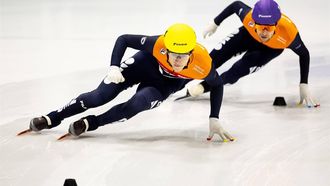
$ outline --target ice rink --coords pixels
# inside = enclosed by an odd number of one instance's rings
[[[199,41],[210,51],[229,34],[242,25],[236,15],[231,17],[222,23],[213,37],[202,39],[202,31],[215,16],[233,1],[187,0],[166,1],[150,0],[131,1],[97,0],[92,1],[86,0],[0,0],[0,186],[56,186],[63,185],[65,178],[75,178],[79,186],[181,185],[200,186],[260,186],[268,185],[275,186],[330,186],[330,78],[330,3],[326,0],[319,0],[304,2],[297,0],[277,0],[283,12],[295,22],[300,32],[302,39],[309,50],[311,57],[309,79],[309,87],[314,98],[321,104],[320,108],[299,107],[295,104],[299,101],[299,67],[298,56],[289,49],[258,72],[242,79],[232,86],[225,86],[224,99],[220,115],[224,128],[238,140],[228,143],[222,143],[218,137],[211,142],[206,140],[208,133],[209,95],[204,95],[198,98],[173,102],[174,99],[185,94],[184,90],[173,95],[158,108],[142,113],[125,122],[105,126],[76,138],[72,138],[62,141],[55,140],[66,132],[70,123],[88,114],[98,114],[104,112],[114,105],[125,101],[133,95],[135,87],[122,93],[113,101],[103,106],[64,120],[60,126],[51,130],[20,136],[15,135],[28,127],[30,119],[61,107],[80,94],[95,89],[106,75],[114,42],[122,34],[138,34],[153,35],[162,34],[169,25],[176,22],[188,23],[195,28]],[[272,105],[275,96],[284,96],[289,105],[285,107],[276,107]],[[220,72],[230,67],[237,58],[234,58],[221,67]],[[124,58],[134,54],[134,50],[128,49]],[[256,1],[242,1],[252,6]]]

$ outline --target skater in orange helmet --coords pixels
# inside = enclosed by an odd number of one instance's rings
[[[218,119],[222,100],[223,88],[222,82],[213,66],[212,60],[207,51],[204,47],[196,42],[196,36],[194,31],[189,25],[179,23],[170,26],[163,35],[150,36],[140,35],[123,35],[118,37],[113,50],[108,75],[104,78],[96,89],[86,93],[84,93],[73,99],[64,107],[53,111],[44,116],[33,118],[30,123],[30,127],[29,131],[40,131],[44,129],[50,129],[59,125],[63,119],[105,104],[114,99],[122,91],[134,85],[138,84],[137,92],[130,99],[123,103],[117,104],[101,115],[90,115],[82,118],[70,124],[69,130],[69,134],[75,136],[79,136],[87,131],[91,131],[95,130],[99,127],[119,121],[123,121],[131,118],[140,112],[158,107],[162,102],[175,92],[181,89],[185,82],[190,79],[201,79],[206,81],[210,86],[211,95],[210,102],[209,128],[210,130],[208,140],[212,138],[214,134],[218,134],[225,141],[234,140],[232,136],[223,129]],[[132,48],[140,51],[128,59],[122,62],[122,58],[127,48]]]

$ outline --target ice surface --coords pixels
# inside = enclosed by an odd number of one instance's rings
[[[134,92],[135,87],[124,92],[114,101],[102,107],[90,110],[84,113],[65,120],[59,127],[41,133],[16,137],[16,133],[27,128],[31,118],[61,107],[81,93],[94,89],[105,75],[115,39],[121,34],[130,33],[153,35],[163,33],[167,26],[175,22],[186,22],[195,27],[200,42],[210,49],[240,25],[238,18],[233,16],[224,22],[213,37],[203,41],[201,34],[204,27],[226,6],[233,1],[199,1],[195,0],[159,1],[144,0],[138,1],[107,1],[103,0],[91,1],[84,0],[78,1],[0,0],[0,185],[9,186],[31,185],[38,186],[52,186],[63,185],[65,178],[75,178],[79,186],[102,185],[249,185],[287,185],[291,186],[330,185],[330,112],[328,96],[330,92],[330,50],[329,26],[325,23],[329,18],[329,2],[325,0],[302,2],[297,0],[287,1],[279,0],[282,10],[295,21],[300,31],[301,35],[311,54],[311,63],[309,83],[312,94],[321,104],[321,108],[311,109],[294,105],[299,99],[299,77],[298,58],[292,51],[286,51],[257,73],[241,80],[233,86],[226,86],[221,115],[224,127],[238,140],[231,143],[221,143],[218,138],[212,142],[207,142],[209,109],[208,94],[196,99],[173,102],[174,98],[184,95],[183,91],[176,93],[156,109],[141,113],[124,123],[119,123],[102,127],[79,138],[59,142],[55,139],[65,133],[70,123],[84,115],[102,113],[112,106],[128,99]],[[275,96],[284,96],[289,106],[285,107],[273,107],[272,103]],[[219,71],[225,70],[232,64],[232,60]],[[135,51],[127,50],[127,57]],[[255,2],[246,2],[251,5]]]

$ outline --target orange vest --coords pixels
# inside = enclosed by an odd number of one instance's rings
[[[179,72],[175,72],[167,60],[168,60],[166,49],[164,42],[164,36],[160,36],[155,43],[153,50],[153,55],[157,60],[160,65],[166,72],[171,74],[171,75],[183,78],[196,79],[204,79],[210,72],[212,65],[212,60],[208,53],[208,52],[202,45],[198,44],[197,44],[193,50],[192,54],[187,65],[183,70]]]
[[[295,25],[286,15],[282,14],[281,18],[280,19],[277,24],[274,35],[273,36],[270,40],[264,43],[263,44],[271,48],[278,49],[284,49],[288,47],[292,42],[295,38],[298,32],[298,31]],[[257,34],[255,30],[255,23],[253,19],[252,18],[252,9],[245,17],[243,21],[243,24],[253,38],[258,41],[261,42],[261,41]]]

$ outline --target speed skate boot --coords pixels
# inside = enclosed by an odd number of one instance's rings
[[[41,131],[41,130],[50,128],[51,124],[51,121],[49,117],[47,116],[40,116],[42,117],[38,117],[31,119],[30,124],[30,130],[34,131],[35,132]]]
[[[89,126],[88,120],[85,118],[83,118],[70,124],[69,129],[69,133],[74,136],[78,136],[87,131],[87,130]]]

